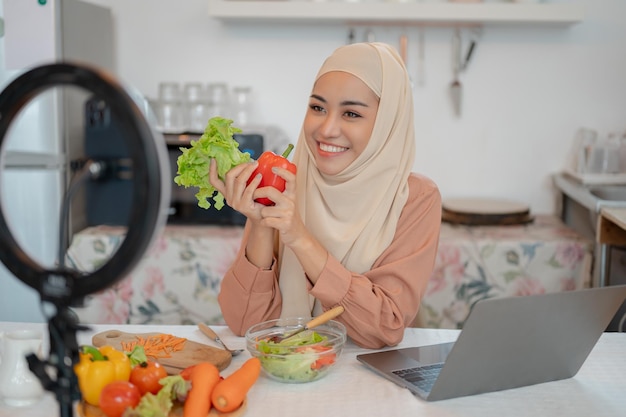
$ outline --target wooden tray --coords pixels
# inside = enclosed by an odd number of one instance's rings
[[[485,225],[518,225],[530,223],[534,220],[527,205],[512,201],[493,199],[453,199],[451,200],[445,200],[442,204],[442,220],[448,223],[474,226]]]
[[[182,370],[189,366],[194,365],[200,362],[209,362],[214,364],[220,371],[226,368],[231,362],[232,358],[231,354],[227,351],[206,345],[187,339],[182,350],[171,353],[171,357],[165,358],[154,358],[167,370],[168,374],[177,374]],[[104,331],[93,336],[92,340],[93,346],[100,347],[106,345],[110,345],[117,349],[122,350],[122,343],[126,343],[136,341],[138,337],[146,338],[159,335],[162,333],[128,333],[116,330]]]

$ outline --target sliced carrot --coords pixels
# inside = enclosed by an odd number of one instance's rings
[[[249,359],[238,369],[218,383],[213,390],[211,394],[211,402],[216,409],[221,412],[230,412],[235,410],[241,406],[248,392],[260,375],[261,365],[259,358],[254,357]]]
[[[216,366],[208,362],[201,362],[192,367],[190,376],[191,388],[183,405],[183,417],[206,417],[210,411],[211,405],[211,393],[220,380],[219,370]]]
[[[132,351],[135,346],[139,345],[143,347],[146,355],[155,359],[164,358],[169,358],[173,352],[180,351],[183,349],[187,339],[167,334],[159,334],[146,337],[137,336],[135,341],[122,343],[122,349],[128,352]]]

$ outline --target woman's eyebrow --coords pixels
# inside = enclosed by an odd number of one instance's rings
[[[342,106],[356,106],[369,107],[367,104],[359,101],[349,100],[345,100],[347,101],[343,101],[339,104]],[[325,103],[328,102],[324,98],[318,95],[314,94],[313,93],[310,97]]]
[[[343,106],[355,106],[370,107],[365,103],[357,101],[347,100],[340,103]]]

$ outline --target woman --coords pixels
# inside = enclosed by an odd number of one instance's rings
[[[340,304],[346,309],[337,320],[344,324],[352,340],[362,347],[373,348],[396,345],[402,340],[405,328],[414,320],[435,261],[441,220],[441,197],[435,184],[427,178],[411,172],[415,153],[412,94],[408,74],[396,50],[383,43],[360,43],[340,47],[325,61],[316,78],[293,159],[297,167],[296,176],[284,169],[274,169],[287,182],[283,193],[271,187],[258,188],[259,175],[247,184],[257,162],[236,166],[228,172],[223,182],[218,179],[215,162],[211,164],[210,183],[222,193],[231,207],[248,217],[239,255],[224,278],[218,299],[225,321],[234,333],[241,335],[253,324],[273,318],[316,315]],[[275,206],[263,206],[253,200],[264,196],[275,202]]]

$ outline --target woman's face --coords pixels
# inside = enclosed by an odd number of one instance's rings
[[[318,170],[327,175],[333,175],[342,171],[360,155],[366,147],[370,139],[377,114],[379,100],[375,93],[363,82],[358,78],[348,73],[337,71],[333,71],[325,74],[318,79],[313,88],[303,126],[307,144],[314,156]]]

